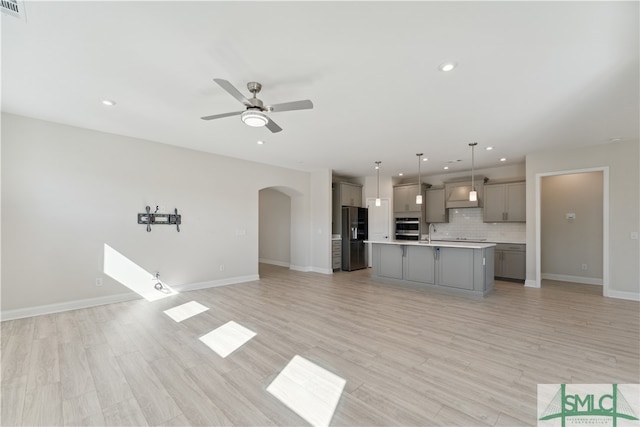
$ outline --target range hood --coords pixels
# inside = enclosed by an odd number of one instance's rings
[[[472,189],[471,179],[463,181],[445,183],[446,198],[446,208],[473,208],[482,207],[482,201],[484,185],[484,176],[476,176],[474,179],[475,188],[478,194],[477,201],[469,201],[469,194]]]

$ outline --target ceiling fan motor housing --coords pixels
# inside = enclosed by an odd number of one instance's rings
[[[247,85],[248,90],[255,95],[255,94],[260,92],[262,87],[262,86],[260,83],[256,82],[248,82]]]

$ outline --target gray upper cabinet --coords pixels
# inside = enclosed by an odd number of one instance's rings
[[[426,190],[425,203],[425,223],[444,223],[449,222],[449,218],[448,211],[445,206],[445,188],[440,189],[430,189]]]
[[[358,184],[347,183],[341,182],[338,186],[340,206],[349,206],[362,207],[362,186]]]
[[[526,182],[512,182],[514,183],[494,184],[488,184],[484,186],[484,222],[526,222]]]
[[[393,199],[394,211],[395,213],[414,212],[422,212],[425,200],[424,199],[424,191],[425,187],[424,184],[421,185],[422,189],[421,193],[423,196],[423,205],[416,204],[416,197],[419,193],[418,184],[409,184],[405,185],[401,185],[393,187]]]
[[[342,206],[349,206],[362,207],[362,185],[343,182],[334,182],[332,185],[332,234],[341,234],[342,222]]]

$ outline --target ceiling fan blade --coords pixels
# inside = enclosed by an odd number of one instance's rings
[[[313,109],[313,103],[309,100],[301,100],[303,101],[298,101],[282,103],[273,105],[266,107],[269,110],[275,112],[287,111],[298,110]]]
[[[269,117],[269,120],[265,126],[273,133],[276,133],[282,131],[282,128],[274,122]]]
[[[248,107],[254,106],[244,97],[241,92],[236,89],[229,81],[222,79],[214,79],[214,81],[235,98],[243,104]]]
[[[200,118],[203,120],[211,120],[226,117],[239,115],[243,113],[245,111],[239,111],[237,112],[225,113],[221,114],[206,116]]]

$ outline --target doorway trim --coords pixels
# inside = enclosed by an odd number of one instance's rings
[[[609,246],[609,182],[609,166],[591,168],[538,173],[536,174],[535,183],[536,230],[536,278],[534,287],[541,288],[541,276],[541,181],[543,177],[562,175],[575,174],[594,172],[603,172],[603,278],[603,296],[610,297]]]

